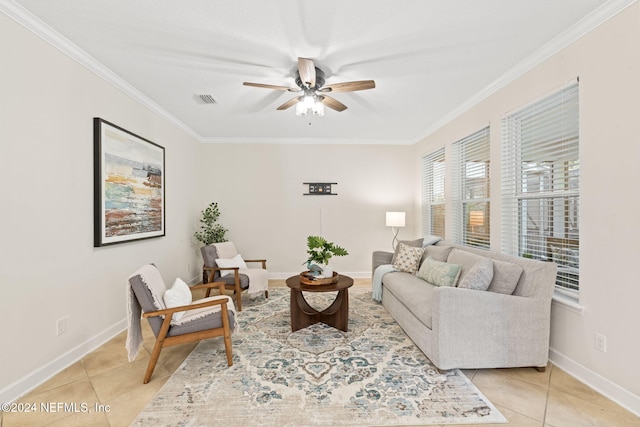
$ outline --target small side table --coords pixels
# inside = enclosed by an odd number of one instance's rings
[[[300,282],[300,276],[293,276],[287,279],[286,283],[290,290],[290,302],[291,322],[292,332],[293,332],[319,322],[323,323],[346,332],[348,327],[349,300],[348,293],[348,288],[353,285],[353,279],[347,276],[339,275],[337,283],[320,285],[308,285]],[[323,311],[318,311],[309,305],[305,299],[302,291],[309,292],[327,292],[338,291],[337,296],[331,305]]]

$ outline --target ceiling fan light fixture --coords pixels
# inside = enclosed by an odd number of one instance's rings
[[[325,110],[324,104],[322,102],[321,98],[316,95],[311,93],[308,93],[300,99],[296,105],[296,115],[304,117],[309,115],[320,116],[324,116]]]
[[[307,107],[306,109],[305,104],[303,101],[299,101],[296,105],[296,109],[295,114],[298,116],[306,116],[307,114]]]
[[[314,105],[313,110],[313,114],[316,116],[324,116],[325,110],[324,104],[319,100],[317,100]]]
[[[323,94],[337,92],[351,92],[376,88],[374,80],[366,80],[336,83],[331,84],[325,87],[325,74],[320,68],[316,67],[314,63],[311,59],[298,57],[298,70],[296,71],[295,82],[298,88],[291,88],[286,86],[282,86],[259,83],[245,82],[242,85],[278,90],[286,90],[292,92],[304,92],[304,95],[290,99],[283,104],[277,107],[277,110],[285,110],[295,106],[296,116],[305,116],[309,115],[324,116],[325,106],[336,111],[341,112],[347,109],[346,105],[334,98]]]
[[[308,110],[312,110],[314,106],[315,101],[314,97],[315,98],[312,94],[307,93],[304,97],[303,101],[304,107]]]

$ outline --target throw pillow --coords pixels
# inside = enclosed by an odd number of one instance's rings
[[[449,263],[435,260],[431,257],[427,257],[421,266],[417,274],[418,277],[436,286],[455,286],[459,278],[461,270],[461,266],[457,264]]]
[[[413,247],[422,247],[424,238],[419,238],[421,239],[411,240],[413,241],[401,240],[399,241],[393,256],[392,258],[392,262],[390,263],[394,264],[398,254],[398,252],[400,248],[400,244],[404,244]]]
[[[177,277],[172,287],[165,291],[163,299],[166,307],[170,308],[192,304],[192,295],[189,286],[184,281]],[[172,317],[172,321],[179,321],[184,316],[185,312],[183,311],[174,313]]]
[[[410,273],[415,274],[418,268],[423,252],[423,247],[415,247],[400,243],[398,247],[397,257],[393,263],[393,267],[397,270]]]
[[[493,279],[487,291],[501,293],[509,295],[513,294],[523,272],[523,268],[519,265],[504,261],[494,259],[493,262],[494,270]]]
[[[237,255],[230,259],[216,259],[216,263],[218,267],[223,268],[234,268],[236,267],[242,269],[247,269],[247,266],[240,254]],[[220,270],[220,276],[223,277],[233,273],[233,270]]]
[[[451,251],[454,248],[450,246],[439,246],[429,245],[424,247],[423,261],[429,256],[435,260],[440,261],[446,262]]]
[[[493,261],[488,258],[484,258],[472,266],[464,277],[460,281],[457,287],[462,288],[486,291],[488,289],[492,279],[493,279]]]

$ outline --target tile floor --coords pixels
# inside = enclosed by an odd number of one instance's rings
[[[0,427],[33,426],[128,426],[190,353],[196,344],[190,343],[164,349],[149,384],[143,385],[142,380],[154,341],[154,337],[145,320],[143,332],[145,339],[143,348],[134,362],[128,363],[125,347],[126,332],[122,332],[99,348],[38,387],[20,399],[19,403],[46,402],[75,402],[76,407],[51,407],[59,411],[29,413],[0,413]],[[640,426],[640,419],[623,408],[574,379],[557,367],[550,365],[544,374],[531,368],[515,369],[464,370],[465,374],[504,415],[509,421],[508,425],[517,427],[630,426]],[[356,286],[370,286],[370,279],[356,279]],[[269,287],[284,287],[284,280],[270,281]]]

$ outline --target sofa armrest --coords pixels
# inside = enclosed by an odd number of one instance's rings
[[[432,315],[432,325],[435,336],[434,348],[436,348],[441,360],[446,362],[443,366],[437,365],[442,369],[449,369],[453,367],[464,367],[464,358],[471,351],[483,354],[482,358],[493,363],[494,367],[521,366],[520,361],[525,360],[532,366],[547,366],[549,346],[551,300],[525,297],[459,288],[440,287],[435,290],[436,294]]]
[[[393,257],[393,252],[381,251],[374,251],[372,255],[372,277],[373,273],[378,266],[385,264],[391,264]]]

